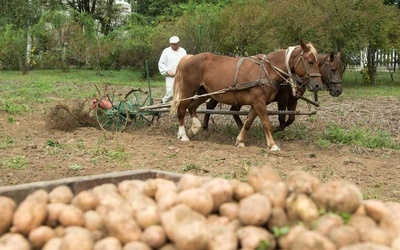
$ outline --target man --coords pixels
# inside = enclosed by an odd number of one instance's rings
[[[159,71],[162,75],[166,76],[166,93],[161,102],[166,103],[173,99],[173,88],[175,72],[178,64],[182,57],[186,55],[187,53],[185,49],[179,46],[180,39],[176,36],[172,36],[169,40],[170,44],[170,47],[165,48],[162,53],[158,63]]]

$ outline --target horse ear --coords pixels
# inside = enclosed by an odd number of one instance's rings
[[[334,61],[335,57],[333,50],[330,54],[330,61]]]
[[[301,48],[302,46],[303,51],[305,51],[305,52],[309,50],[308,46],[305,44],[303,39],[301,39],[300,42]]]

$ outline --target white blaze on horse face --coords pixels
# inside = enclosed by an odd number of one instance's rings
[[[178,132],[177,139],[183,141],[189,141],[189,139],[186,134],[185,127],[183,126],[179,126]]]

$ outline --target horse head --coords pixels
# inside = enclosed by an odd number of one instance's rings
[[[332,52],[326,55],[322,54],[321,57],[323,58],[319,58],[319,63],[321,78],[324,84],[324,88],[329,91],[331,96],[338,97],[342,92],[342,79],[343,71],[340,52],[339,51],[336,55]]]
[[[296,79],[299,84],[303,86],[306,86],[309,91],[313,91],[315,92],[322,89],[322,83],[320,71],[318,64],[317,54],[316,50],[311,43],[305,44],[301,39],[301,44],[293,50],[289,63],[290,70],[295,73],[298,79]]]

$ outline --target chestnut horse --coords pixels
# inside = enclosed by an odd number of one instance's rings
[[[340,53],[339,51],[336,55],[332,52],[328,54],[319,54],[317,55],[322,80],[323,84],[323,88],[329,91],[332,97],[338,97],[342,92],[342,82],[343,70]],[[298,97],[293,96],[291,88],[289,85],[280,85],[277,96],[274,101],[278,102],[278,110],[284,110],[295,111],[297,106]],[[288,115],[288,120],[286,120],[286,115],[282,113],[279,117],[279,130],[283,130],[294,122],[295,118],[295,114]],[[211,98],[205,107],[208,109],[214,109],[218,103],[217,101]],[[209,121],[210,114],[205,114],[202,128],[207,130]],[[234,119],[239,129],[241,129],[243,125],[242,121],[238,115],[233,115]],[[297,95],[301,96],[305,93],[305,88],[299,88]],[[239,106],[232,106],[231,111],[239,111],[241,107]]]
[[[174,98],[171,104],[171,114],[177,113],[179,125],[178,138],[183,141],[188,141],[184,124],[184,117],[188,108],[192,121],[191,130],[194,136],[202,126],[196,114],[196,105],[190,105],[199,89],[203,86],[210,96],[200,97],[200,104],[210,97],[220,102],[231,105],[251,105],[250,110],[243,127],[236,139],[236,145],[243,147],[246,134],[255,118],[259,116],[266,134],[267,146],[273,151],[279,150],[272,136],[271,129],[266,106],[274,100],[278,91],[279,84],[287,81],[291,83],[293,88],[296,89],[296,83],[306,87],[314,92],[320,90],[322,86],[321,76],[319,70],[316,50],[311,43],[306,44],[302,40],[300,45],[283,50],[276,51],[266,55],[258,55],[251,58],[236,58],[214,54],[207,52],[198,54],[185,59],[178,64],[174,85]]]

